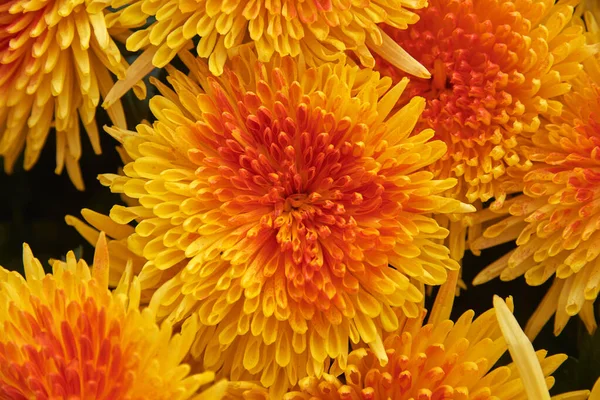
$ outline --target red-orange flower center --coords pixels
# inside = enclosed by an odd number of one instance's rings
[[[529,168],[530,164],[517,149],[517,137],[525,132],[534,132],[540,127],[540,115],[550,116],[559,114],[562,106],[559,102],[552,99],[568,91],[570,86],[566,81],[580,72],[580,62],[586,56],[572,54],[572,49],[559,45],[580,35],[576,28],[565,29],[574,7],[554,5],[554,1],[460,0],[432,0],[428,8],[415,11],[421,19],[405,31],[386,26],[385,30],[400,46],[429,70],[432,76],[430,80],[412,78],[404,97],[404,102],[416,95],[426,97],[427,103],[418,127],[435,129],[436,137],[449,145],[448,154],[432,169],[440,176],[455,176],[468,183],[464,190],[457,186],[457,195],[466,195],[469,201],[481,200],[485,201],[492,197],[502,197],[508,193],[521,190],[519,182],[509,181],[506,171],[511,167],[521,170]],[[379,57],[376,64],[379,70],[397,80],[407,75]],[[546,25],[539,24],[544,18]]]
[[[450,1],[433,1],[430,7],[416,11],[420,16],[421,20],[407,30],[387,29],[388,33],[405,49],[432,73],[432,80],[412,79],[408,89],[409,98],[416,95],[425,97],[429,102],[422,116],[423,124],[433,128],[438,135],[451,135],[445,140],[455,137],[460,140],[470,139],[475,141],[488,139],[489,132],[484,129],[493,124],[502,124],[523,113],[523,108],[516,93],[525,77],[515,68],[520,60],[526,59],[529,48],[525,34],[529,31],[531,23],[520,15],[515,4],[507,1],[499,8],[495,1]],[[397,78],[406,75],[381,60],[381,68],[385,73]]]
[[[327,292],[334,290],[323,298],[326,302],[336,291],[322,283],[329,273],[342,277],[345,267],[342,263],[345,257],[361,261],[364,250],[375,247],[382,251],[385,242],[393,244],[396,230],[391,227],[368,228],[356,223],[381,214],[392,215],[400,210],[398,203],[391,201],[393,191],[386,192],[382,177],[361,162],[365,146],[361,142],[353,144],[345,140],[367,128],[353,124],[348,116],[338,122],[332,113],[311,107],[307,98],[307,102],[291,108],[296,115],[288,115],[290,109],[278,101],[275,107],[275,116],[262,105],[245,117],[246,121],[241,130],[234,122],[225,125],[230,134],[217,137],[220,158],[213,165],[221,174],[219,178],[210,180],[216,196],[226,202],[225,208],[230,212],[229,223],[239,225],[260,219],[259,224],[252,228],[246,237],[256,243],[273,248],[267,255],[277,256],[267,263],[266,274],[277,268],[280,260],[284,263],[287,277],[294,284],[288,286],[289,294],[298,301],[303,293],[312,301],[316,300],[319,287]],[[258,95],[246,94],[247,105],[258,104]],[[240,137],[243,147],[236,141],[229,139],[229,135]],[[325,263],[329,265],[329,272],[318,272]]]

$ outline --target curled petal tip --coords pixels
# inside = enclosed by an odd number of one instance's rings
[[[461,203],[461,205],[458,212],[467,213],[469,213],[477,211],[477,208],[473,205],[471,204]]]

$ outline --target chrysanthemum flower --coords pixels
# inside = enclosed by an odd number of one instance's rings
[[[325,374],[322,378],[308,377],[301,380],[298,386],[284,396],[283,400],[382,400],[386,399],[403,400],[415,399],[422,400],[454,399],[459,400],[523,400],[530,399],[543,400],[550,399],[548,389],[554,385],[554,379],[551,375],[568,356],[562,354],[548,357],[546,351],[535,352],[506,305],[501,299],[496,298],[494,308],[475,319],[472,311],[465,312],[455,323],[450,320],[434,321],[422,326],[423,317],[410,320],[397,332],[387,337],[384,345],[390,361],[383,367],[370,349],[358,348],[351,353],[342,377]],[[588,398],[589,391],[584,390],[557,396],[552,399],[584,400]],[[495,363],[510,348],[515,362],[509,365],[493,368]],[[260,389],[252,389],[249,393],[259,398]]]
[[[126,0],[127,6],[110,17],[110,26],[124,28],[139,27],[146,24],[148,18],[153,17],[153,23],[131,35],[127,40],[127,49],[134,51],[146,48],[146,53],[132,67],[126,80],[118,82],[105,104],[109,105],[155,66],[164,67],[195,38],[200,37],[196,47],[199,57],[207,58],[211,73],[218,76],[222,74],[227,59],[236,54],[244,43],[254,42],[260,62],[268,62],[274,55],[302,57],[312,65],[341,59],[345,50],[353,52],[363,65],[371,68],[376,64],[372,53],[379,53],[396,67],[413,75],[425,78],[429,77],[429,73],[383,32],[378,24],[385,23],[398,29],[406,29],[408,25],[417,22],[418,16],[412,11],[427,6],[427,0],[366,0],[362,1],[338,0],[285,0],[281,1],[259,0],[246,1],[236,0],[227,1],[213,0]]]
[[[385,31],[412,56],[430,71],[432,79],[412,79],[399,104],[403,104],[416,95],[426,97],[426,106],[416,130],[433,127],[437,138],[448,145],[448,152],[429,168],[438,178],[457,177],[459,183],[448,192],[449,196],[477,204],[495,197],[500,204],[508,194],[520,191],[522,187],[522,172],[530,168],[530,162],[519,150],[516,139],[521,135],[530,135],[540,127],[540,116],[560,115],[562,106],[557,97],[571,89],[568,81],[581,71],[581,64],[593,51],[585,42],[582,28],[568,25],[577,1],[533,0],[514,1],[502,0],[429,0],[429,7],[415,11],[420,17],[419,21],[404,30],[386,26]],[[451,251],[461,257],[464,250],[465,224],[476,224],[476,221],[463,221],[455,224],[450,234],[458,236],[452,242]],[[397,81],[407,75],[379,57],[376,69]]]
[[[600,82],[584,74],[574,81],[573,91],[564,97],[565,108],[562,117],[554,119],[531,138],[531,143],[523,149],[534,162],[534,168],[525,177],[524,194],[508,201],[498,212],[506,214],[505,218],[488,228],[474,244],[475,248],[484,248],[516,239],[518,247],[481,272],[475,280],[475,284],[483,283],[498,276],[503,280],[512,280],[524,274],[528,285],[539,286],[555,275],[553,284],[526,328],[528,335],[535,337],[544,324],[555,314],[555,334],[559,334],[571,316],[579,314],[591,333],[596,327],[593,306],[600,290],[600,199],[600,158],[598,151],[600,144]]]
[[[441,284],[458,265],[448,257],[448,249],[433,242],[447,234],[429,215],[433,213],[466,212],[474,208],[439,194],[456,184],[454,179],[432,180],[432,173],[420,170],[445,154],[445,144],[428,140],[434,135],[430,129],[409,137],[425,102],[417,97],[398,112],[390,113],[407,82],[403,81],[390,89],[391,80],[371,71],[339,63],[307,69],[289,57],[262,64],[247,46],[220,78],[210,75],[206,63],[187,54],[180,55],[191,70],[190,77],[172,69],[169,80],[175,91],[158,84],[163,96],[154,97],[149,104],[158,121],[153,126],[139,125],[136,133],[115,129],[110,132],[119,139],[133,161],[124,166],[124,175],[103,175],[100,180],[114,192],[139,200],[139,206],[114,206],[110,213],[113,223],[97,216],[89,221],[98,228],[111,232],[135,254],[148,260],[139,274],[143,289],[155,290],[150,306],[162,317],[175,322],[197,313],[201,327],[192,353],[203,359],[205,367],[240,380],[247,371],[278,394],[307,374],[321,375],[330,358],[346,364],[348,340],[366,342],[383,362],[387,359],[379,332],[397,329],[395,308],[416,317],[423,296],[419,286]],[[123,224],[136,220],[135,233],[125,234]]]
[[[503,181],[509,167],[527,168],[529,164],[516,150],[516,135],[533,133],[540,127],[540,116],[558,115],[563,107],[557,97],[569,91],[570,85],[566,82],[581,71],[581,62],[592,54],[592,48],[586,46],[582,28],[568,24],[578,1],[530,0],[515,2],[504,0],[432,0],[427,8],[415,11],[420,17],[419,21],[405,30],[386,28],[390,36],[430,71],[432,80],[412,79],[405,93],[406,99],[419,94],[428,100],[417,128],[434,128],[437,138],[447,143],[449,149],[446,155],[430,168],[439,176],[454,176],[462,178],[453,190],[455,196],[464,195],[471,202],[477,200],[486,201],[493,197],[502,198],[509,192],[519,191],[514,182]],[[378,70],[398,80],[405,75],[384,60],[378,59]]]
[[[17,273],[0,268],[0,393],[2,399],[145,399],[151,394],[153,399],[199,399],[198,389],[214,380],[214,373],[208,372],[191,375],[189,365],[180,363],[188,352],[196,333],[197,317],[190,318],[182,325],[180,333],[173,335],[171,325],[165,322],[159,328],[150,309],[139,310],[140,284],[137,278],[131,279],[130,267],[112,294],[107,287],[109,267],[106,242],[102,234],[97,246],[92,272],[83,260],[77,261],[73,253],[69,251],[65,262],[54,261],[52,275],[46,275],[39,261],[33,257],[31,250],[25,244],[23,257],[26,279]],[[205,388],[202,398],[219,399],[229,386],[225,380]]]
[[[106,26],[105,16],[110,6],[118,2],[111,0],[7,0],[0,3],[0,154],[4,159],[4,169],[10,172],[17,158],[25,147],[24,167],[29,170],[36,162],[52,127],[56,133],[56,173],[61,173],[65,166],[70,177],[77,188],[84,189],[78,162],[81,156],[80,120],[96,154],[101,152],[98,131],[95,120],[96,107],[113,85],[112,73],[122,78],[128,66],[123,59]],[[107,111],[115,125],[126,127],[124,112],[120,104],[116,101]]]

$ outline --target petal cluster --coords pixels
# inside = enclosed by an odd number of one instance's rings
[[[76,187],[84,189],[78,162],[81,154],[80,124],[84,128],[96,154],[101,152],[98,131],[95,120],[96,109],[102,97],[106,95],[113,84],[112,74],[123,77],[127,66],[107,28],[105,19],[113,0],[7,0],[0,3],[0,156],[4,158],[5,171],[11,171],[16,160],[25,147],[24,168],[31,169],[36,162],[51,130],[56,132],[56,172],[60,173],[65,168]],[[107,110],[114,124],[125,127],[125,117],[121,104],[117,102]],[[143,91],[140,85],[137,91]]]
[[[372,67],[375,62],[370,48],[385,55],[397,66],[422,77],[428,75],[426,70],[416,62],[384,34],[378,25],[383,22],[402,30],[419,19],[413,10],[427,6],[426,0],[366,0],[361,2],[346,0],[280,0],[276,1],[262,0],[243,1],[239,0],[222,1],[218,0],[129,0],[127,6],[111,17],[110,24],[116,27],[137,27],[145,25],[148,18],[153,18],[153,23],[131,35],[126,42],[129,50],[150,49],[149,58],[155,66],[162,67],[168,63],[195,38],[200,37],[196,47],[198,56],[208,59],[209,68],[214,75],[221,75],[227,59],[245,43],[252,42],[256,47],[260,61],[268,62],[274,54],[282,56],[303,56],[310,64],[336,60],[347,50],[354,52],[364,65]]]
[[[172,70],[169,80],[175,90],[159,85],[162,95],[152,99],[150,105],[158,121],[151,125],[139,125],[136,132],[111,129],[133,161],[124,166],[123,175],[103,175],[100,182],[138,202],[127,207],[114,206],[110,214],[114,223],[88,211],[89,223],[104,231],[116,232],[115,241],[146,261],[139,275],[143,290],[155,291],[149,305],[162,317],[176,322],[196,313],[201,325],[192,353],[203,360],[205,367],[231,375],[232,380],[245,379],[247,372],[278,393],[307,375],[321,375],[332,358],[345,365],[348,354],[348,340],[366,342],[382,360],[386,360],[380,334],[397,328],[397,312],[418,316],[423,284],[438,285],[446,281],[447,271],[459,268],[449,257],[447,248],[434,242],[448,235],[429,214],[473,211],[472,207],[440,195],[455,184],[454,179],[436,180],[423,168],[441,157],[447,149],[441,141],[428,141],[434,135],[430,129],[410,137],[425,102],[417,97],[398,112],[390,112],[407,83],[406,79],[390,89],[391,81],[375,72],[337,63],[310,69],[288,57],[261,64],[249,50],[236,57],[220,78],[212,76],[203,60],[181,54],[191,72],[189,76]],[[83,231],[88,228],[71,218],[70,222]],[[123,225],[135,220],[135,228]]]
[[[563,106],[558,97],[570,90],[569,80],[576,76],[582,68],[581,62],[592,54],[592,50],[586,43],[582,27],[570,23],[577,1],[531,0],[519,1],[497,0],[431,0],[427,8],[415,11],[421,19],[404,31],[389,27],[385,31],[411,55],[429,70],[432,76],[430,80],[413,78],[405,93],[405,101],[416,95],[426,97],[427,103],[418,127],[435,129],[437,139],[443,140],[448,146],[448,153],[429,168],[439,177],[453,176],[459,178],[459,184],[448,193],[455,198],[466,198],[469,202],[486,201],[494,197],[502,201],[508,193],[520,192],[522,171],[530,169],[530,162],[517,145],[518,136],[529,136],[540,128],[540,116],[559,116]],[[379,59],[376,66],[379,71],[398,80],[406,75],[383,59]]]
[[[23,275],[0,267],[0,400],[596,400],[600,400],[600,378],[594,388],[550,396],[556,370],[568,357],[535,350],[532,341],[553,316],[555,336],[578,314],[591,335],[597,327],[595,316],[600,281],[600,0],[0,0],[0,157],[8,174],[23,154],[25,171],[35,166],[48,139],[56,143],[56,174],[66,171],[77,190],[85,189],[80,166],[83,129],[97,155],[101,150],[96,112],[111,121],[103,130],[115,140],[124,168],[97,176],[101,185],[120,197],[107,214],[83,208],[80,218],[69,215],[64,220],[96,248],[91,266],[70,252],[61,260],[50,260],[51,273],[46,272],[27,244],[23,244]],[[476,275],[474,286],[496,278],[510,280],[523,276],[529,286],[547,285],[549,289],[523,331],[514,315],[512,298],[493,297],[494,308],[477,317],[472,309],[452,319],[455,296],[464,288],[461,263],[467,247],[477,256],[484,249],[514,241],[516,246]],[[158,93],[145,104],[150,118],[129,130],[120,98],[131,89],[143,101],[148,79]],[[438,293],[426,323],[426,294]],[[138,52],[134,62],[129,66],[121,51]]]
[[[151,309],[139,310],[140,287],[138,278],[131,279],[131,269],[127,272],[113,293],[107,290],[108,268],[108,253],[104,236],[100,236],[91,273],[85,261],[77,261],[73,253],[68,253],[65,262],[57,261],[53,262],[53,274],[46,275],[39,261],[34,258],[28,246],[24,245],[24,263],[26,279],[15,272],[0,269],[0,325],[2,332],[0,339],[0,399],[56,399],[61,398],[126,399],[146,399],[151,392],[153,399],[196,399],[198,389],[214,380],[214,372],[189,375],[190,366],[180,363],[188,352],[194,338],[197,319],[190,319],[182,325],[180,333],[173,335],[172,327],[165,323],[159,328]],[[227,388],[227,383],[223,380],[204,391],[205,398],[218,399]]]
[[[322,378],[308,377],[301,380],[296,388],[284,395],[283,400],[433,400],[444,399],[467,400],[501,400],[550,399],[547,389],[553,387],[554,379],[551,375],[566,359],[565,355],[548,356],[545,350],[535,352],[527,339],[528,349],[518,345],[511,333],[516,327],[515,335],[524,335],[506,305],[499,299],[501,304],[474,319],[474,312],[467,311],[454,322],[448,319],[423,325],[424,312],[419,318],[408,319],[398,332],[391,334],[385,339],[384,344],[389,360],[386,365],[381,365],[377,357],[371,350],[362,348],[354,350],[349,356],[348,363],[341,376],[324,374]],[[513,345],[517,346],[521,359],[516,358],[514,363],[494,368],[497,361]],[[566,393],[565,398],[582,400],[587,398],[588,391]],[[246,392],[259,398],[260,390],[254,389]],[[497,314],[508,312],[508,317]]]
[[[482,283],[497,276],[504,280],[510,280],[524,275],[528,284],[538,286],[555,276],[554,283],[525,330],[533,337],[555,313],[555,334],[560,333],[570,317],[579,314],[591,332],[596,327],[593,306],[600,290],[600,194],[600,82],[583,73],[574,83],[573,91],[564,97],[565,109],[561,117],[552,119],[545,127],[533,136],[529,145],[522,147],[534,164],[533,169],[524,176],[524,194],[508,201],[499,212],[510,214],[484,231],[484,236],[475,242],[475,247],[484,248],[516,238],[518,247],[495,263],[481,272],[475,283]]]

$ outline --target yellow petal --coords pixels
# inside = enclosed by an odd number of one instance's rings
[[[118,81],[110,90],[106,96],[103,104],[103,108],[108,109],[114,104],[130,89],[155,68],[151,63],[155,53],[157,52],[158,48],[150,47],[149,49],[145,50],[127,70],[126,74],[124,79]]]
[[[533,346],[523,331],[512,313],[504,301],[498,296],[494,296],[493,302],[500,328],[507,343],[510,354],[518,369],[526,392],[529,399],[544,400],[549,400],[550,396],[545,381],[543,372]]]
[[[417,77],[427,79],[431,77],[429,71],[401,47],[392,39],[385,32],[381,31],[382,39],[381,46],[374,43],[369,35],[366,36],[366,41],[369,46],[369,49],[373,51],[383,58],[395,67]]]

